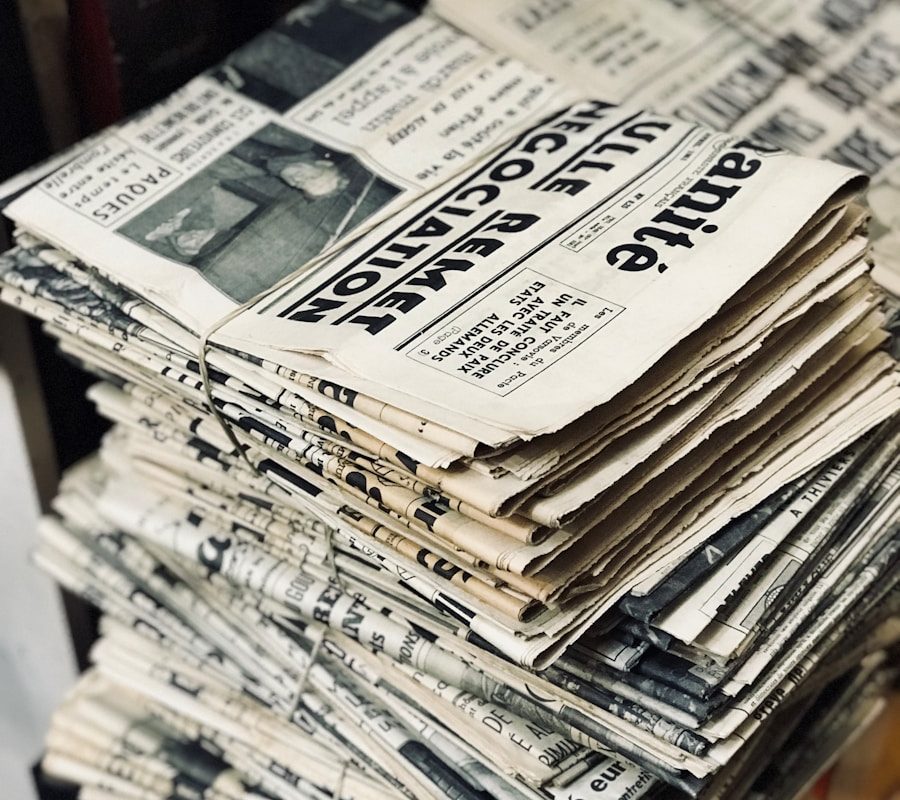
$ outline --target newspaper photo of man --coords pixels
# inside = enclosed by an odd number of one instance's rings
[[[234,300],[245,302],[320,253],[398,194],[399,189],[374,175],[352,156],[328,148],[281,126],[269,124],[230,150],[157,203],[121,227],[117,232],[165,257],[199,270],[210,283]]]

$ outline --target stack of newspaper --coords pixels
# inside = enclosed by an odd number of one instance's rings
[[[709,798],[788,794],[880,707],[879,688],[892,673],[885,651],[896,642],[900,376],[888,349],[882,293],[869,276],[862,175],[652,112],[571,97],[539,73],[497,54],[433,17],[413,17],[398,5],[328,1],[308,4],[160,105],[90,141],[5,209],[17,226],[17,247],[0,260],[0,298],[41,318],[65,352],[103,379],[89,392],[100,413],[114,423],[97,455],[69,472],[42,530],[37,562],[105,612],[92,668],[59,711],[48,739],[47,773],[83,785],[82,797],[368,797],[633,798],[672,790]],[[796,769],[763,771],[793,734]],[[815,758],[801,753],[804,719],[824,730]]]

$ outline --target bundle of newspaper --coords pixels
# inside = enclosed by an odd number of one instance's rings
[[[495,674],[475,669],[472,655],[452,646],[453,633],[439,613],[398,595],[389,570],[380,570],[350,548],[335,551],[343,588],[327,584],[327,571],[311,565],[301,572],[259,541],[264,529],[267,544],[279,527],[313,543],[323,534],[321,521],[285,506],[255,505],[254,518],[231,519],[220,495],[180,502],[162,487],[136,536],[113,520],[134,514],[122,475],[134,435],[120,426],[107,437],[102,453],[68,472],[54,505],[60,517],[43,520],[37,561],[67,587],[88,597],[103,610],[102,637],[92,651],[95,663],[57,713],[47,739],[46,772],[83,785],[81,797],[220,798],[371,796],[624,799],[663,795],[663,785],[631,761],[602,750],[584,734],[567,738],[555,731],[546,690],[564,686],[580,695],[570,706],[556,705],[571,725],[607,709],[689,750],[721,719],[700,710],[702,693],[714,685],[706,670],[681,674],[669,664],[660,675],[658,657],[635,658],[615,676],[609,652],[582,659],[582,647],[541,675],[550,685],[539,695],[524,688],[514,667]],[[852,580],[851,616],[839,620],[848,592],[831,590],[815,605],[816,582],[803,591],[793,613],[807,615],[812,604],[835,624],[822,640],[806,629],[791,641],[804,652],[775,653],[778,692],[763,699],[766,735],[752,737],[747,723],[736,729],[749,743],[721,771],[703,797],[777,797],[769,785],[800,786],[884,704],[878,693],[897,669],[885,669],[883,648],[898,638],[896,576],[880,574],[871,552],[885,546],[886,533],[871,536],[878,502],[860,501],[867,510],[840,533],[855,547],[866,537],[869,551]],[[884,459],[886,449],[867,436],[846,457]],[[826,508],[846,497],[850,490],[837,481],[823,493]],[[728,715],[752,711],[760,696],[729,702]],[[772,623],[762,632],[763,648],[770,651],[780,628]],[[380,648],[362,647],[358,634],[365,629]],[[801,675],[817,664],[809,682],[796,686]],[[814,732],[816,760],[804,740]],[[577,679],[592,664],[591,684]],[[779,516],[770,513],[766,530],[776,527]],[[412,655],[390,658],[407,646]],[[709,724],[684,721],[705,716]],[[856,591],[866,581],[874,591]],[[240,492],[248,505],[254,493]]]
[[[394,789],[419,797],[465,794],[636,797],[662,781],[694,795],[731,797],[762,768],[766,733],[851,668],[871,676],[896,631],[881,619],[895,608],[899,373],[886,345],[880,292],[869,276],[860,175],[661,115],[568,97],[540,74],[492,52],[433,17],[413,18],[399,6],[332,1],[308,5],[160,105],[93,140],[8,207],[19,245],[0,264],[0,298],[41,317],[64,351],[106,380],[91,391],[100,412],[116,423],[99,460],[71,474],[57,503],[60,520],[46,522],[40,561],[64,583],[94,600],[111,618],[95,654],[99,676],[72,697],[76,717],[109,714],[99,770],[57,741],[48,770],[97,787],[111,769],[152,795],[175,781],[156,750],[198,737],[242,777],[242,791],[351,797]],[[145,761],[120,755],[122,707],[141,695],[141,714],[163,720]],[[112,684],[106,706],[88,699]]]

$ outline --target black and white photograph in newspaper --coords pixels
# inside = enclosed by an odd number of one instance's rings
[[[245,302],[306,263],[395,197],[401,190],[372,173],[353,156],[326,147],[302,135],[273,123],[265,126],[118,229],[118,233],[164,257],[198,270],[212,285],[237,302]]]

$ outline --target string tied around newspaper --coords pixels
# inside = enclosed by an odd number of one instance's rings
[[[301,699],[306,687],[312,669],[322,651],[325,640],[324,632],[320,637],[316,639],[310,651],[307,662],[300,675],[297,686],[296,701],[291,711],[292,715],[297,711],[302,701]],[[332,800],[340,800],[347,772],[350,765],[347,760],[341,760],[339,773],[332,792]]]
[[[349,762],[346,760],[342,760],[341,767],[332,795],[332,800],[340,800],[342,793],[344,784],[349,766]]]
[[[311,272],[334,255],[337,250],[348,245],[368,232],[377,222],[372,221],[365,224],[342,240],[339,245],[330,246],[296,270],[227,313],[210,325],[200,334],[197,358],[202,387],[210,410],[241,459],[245,462],[252,472],[271,483],[271,478],[258,468],[249,457],[246,448],[235,431],[234,425],[216,404],[212,384],[208,359],[211,337],[230,322],[265,298],[296,281],[301,272]],[[337,569],[335,555],[333,551],[333,529],[328,525],[325,543],[327,549],[326,560],[330,565],[334,579],[341,589],[345,590]]]
[[[292,709],[292,715],[297,711],[302,701],[302,696],[306,688],[313,665],[315,664],[321,651],[324,640],[324,633],[320,638],[316,639],[310,651],[308,659],[299,677],[296,692],[296,700]]]
[[[334,582],[337,583],[341,590],[346,592],[347,590],[337,566],[334,544],[334,536],[335,530],[333,526],[328,525],[326,529],[325,539],[326,551],[326,562],[329,564]]]

